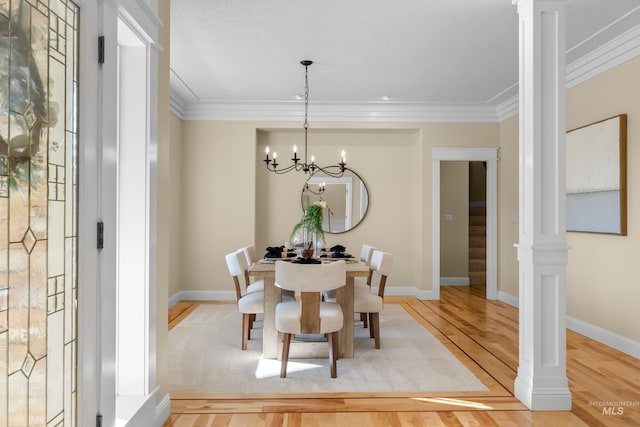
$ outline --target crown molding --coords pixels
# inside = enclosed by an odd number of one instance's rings
[[[497,122],[497,116],[495,107],[490,105],[439,105],[423,103],[377,102],[314,102],[310,105],[309,120],[319,122]],[[299,101],[266,102],[256,101],[233,102],[205,101],[189,104],[182,110],[183,120],[244,121],[298,121],[303,119],[303,110]]]
[[[566,80],[567,88],[571,88],[613,68],[639,55],[640,55],[640,24],[625,33],[578,59],[567,66],[567,78]]]
[[[512,97],[497,105],[496,109],[498,118],[498,122],[501,122],[513,116],[518,114],[519,108],[519,97],[520,96],[516,95]]]
[[[178,117],[183,120],[187,120],[185,114],[185,107],[183,103],[176,97],[174,96],[173,91],[170,96],[170,104],[169,102],[170,111]]]

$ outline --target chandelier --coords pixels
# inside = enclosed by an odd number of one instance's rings
[[[309,126],[308,117],[309,88],[308,77],[308,67],[314,62],[309,60],[304,60],[300,62],[305,68],[305,90],[304,101],[305,105],[303,130],[304,128],[304,160],[297,155],[297,146],[293,145],[293,153],[292,164],[286,167],[278,168],[280,166],[277,160],[277,153],[273,152],[272,158],[269,157],[270,151],[268,145],[265,149],[265,159],[263,160],[268,170],[277,174],[282,174],[294,171],[300,171],[312,175],[317,172],[320,171],[329,176],[334,177],[342,177],[346,169],[346,164],[345,151],[343,150],[341,154],[341,160],[338,164],[322,167],[316,164],[313,154],[308,162],[307,152],[308,144],[308,130]]]

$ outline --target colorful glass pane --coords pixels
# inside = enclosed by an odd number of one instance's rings
[[[77,214],[77,147],[78,7],[69,0],[52,0],[45,2],[34,0],[0,0],[0,425],[14,426],[41,425],[46,426],[76,426],[77,260],[76,218]]]

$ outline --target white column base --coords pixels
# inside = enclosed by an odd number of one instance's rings
[[[572,406],[572,400],[570,391],[567,385],[550,387],[538,386],[533,386],[531,376],[522,372],[519,368],[518,375],[515,381],[515,397],[532,410],[558,411],[571,410]],[[559,378],[548,378],[550,383],[566,383],[566,376]],[[538,377],[535,381],[538,382]]]

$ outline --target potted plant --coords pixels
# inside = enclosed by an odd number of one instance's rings
[[[306,234],[308,237],[308,242],[304,243],[302,258],[310,258],[313,253],[313,240],[315,235],[315,239],[321,239],[324,244],[325,237],[322,225],[323,215],[323,211],[326,206],[326,202],[322,201],[317,201],[307,207],[300,221],[294,225],[290,238],[292,240],[297,231],[303,226],[306,230]]]

